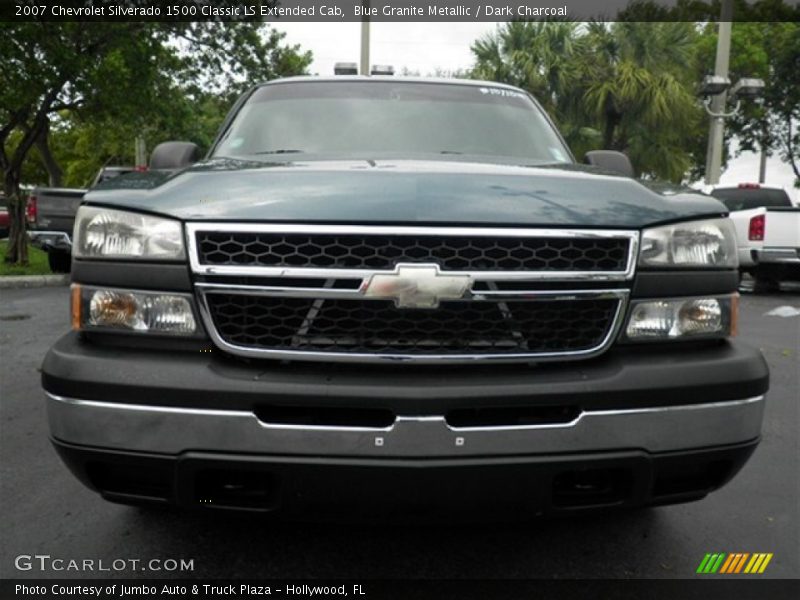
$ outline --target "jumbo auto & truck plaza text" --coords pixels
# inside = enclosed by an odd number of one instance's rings
[[[38,585],[16,584],[15,589],[15,596],[58,596],[107,598],[112,597],[123,598],[131,596],[139,597],[143,596],[164,597],[194,595],[202,595],[202,597],[219,597],[223,596],[238,597],[246,596],[253,597],[263,597],[275,595],[295,595],[312,597],[351,596],[357,597],[366,595],[361,585],[342,585],[334,586],[299,584],[295,585],[289,584],[277,587],[264,585],[242,584],[229,584],[223,585],[203,584],[181,585],[172,584],[154,585],[133,585],[120,584],[98,585],[64,584]]]

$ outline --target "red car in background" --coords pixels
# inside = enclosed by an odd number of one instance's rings
[[[7,206],[5,196],[0,193],[0,240],[8,237],[10,228],[10,217]],[[29,224],[34,223],[36,216],[36,205],[34,197],[29,197],[26,207],[26,219]]]
[[[8,238],[9,226],[9,214],[7,208],[5,204],[5,196],[0,195],[0,239]]]

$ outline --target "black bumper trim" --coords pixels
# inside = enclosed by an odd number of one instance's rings
[[[716,271],[711,270],[707,271],[640,271],[636,274],[631,295],[632,298],[642,298],[692,296],[728,294],[737,290],[739,283],[739,274],[737,270],[730,270]]]
[[[147,263],[143,262],[94,261],[75,259],[72,266],[72,282],[92,285],[136,289],[192,292],[192,287],[188,264]]]
[[[533,366],[523,365],[498,365],[482,367],[411,367],[397,366],[379,367],[269,362],[245,363],[214,352],[166,352],[121,348],[88,343],[73,332],[62,337],[49,352],[42,367],[42,383],[46,391],[58,396],[147,405],[253,411],[263,405],[323,406],[387,408],[399,415],[442,415],[452,409],[487,406],[512,406],[571,405],[586,410],[618,409],[720,402],[763,395],[768,387],[768,368],[759,351],[744,344],[723,342],[708,345],[675,345],[659,347],[618,346],[599,358],[579,362]]]
[[[441,519],[466,517],[475,520],[482,516],[568,514],[580,511],[684,502],[698,499],[728,482],[744,465],[758,444],[758,440],[724,447],[654,454],[638,451],[625,451],[583,454],[541,455],[478,459],[387,459],[319,458],[191,452],[175,456],[113,451],[78,446],[52,441],[64,462],[85,485],[112,501],[140,504],[154,503],[189,508],[216,508],[267,512],[277,516],[301,519],[354,514],[361,518],[412,515]]]

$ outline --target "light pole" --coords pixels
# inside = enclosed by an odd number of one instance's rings
[[[755,78],[740,78],[732,88],[729,78],[717,75],[711,75],[704,79],[699,93],[705,97],[704,105],[711,118],[711,122],[706,167],[705,185],[714,185],[719,183],[721,167],[723,132],[725,119],[735,115],[740,108],[742,99],[752,99],[760,96],[764,87],[763,80]],[[726,112],[726,103],[730,87],[730,97],[737,102],[731,111]]]
[[[370,73],[369,59],[370,49],[370,21],[368,16],[363,16],[361,23],[361,41],[360,64],[360,75],[369,75]],[[368,13],[370,5],[369,0],[361,3],[366,7]]]
[[[727,87],[713,96],[710,104],[707,109],[711,115],[707,153],[705,181],[706,185],[713,185],[719,182],[722,158],[722,147],[724,132],[724,110],[727,99]],[[723,80],[728,80],[730,49],[733,9],[733,0],[722,0],[721,14],[718,30],[718,39],[714,77]]]
[[[738,113],[742,99],[752,99],[761,95],[764,87],[764,80],[753,78],[740,78],[732,88],[728,77],[733,13],[733,0],[723,0],[718,31],[718,40],[714,75],[705,77],[699,93],[705,97],[705,108],[710,117],[709,135],[706,160],[705,185],[716,185],[720,181],[725,119]],[[735,108],[726,113],[729,87],[731,98],[736,100]]]

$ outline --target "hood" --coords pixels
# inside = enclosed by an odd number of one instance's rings
[[[522,226],[562,226],[637,229],[658,223],[725,214],[727,209],[715,199],[700,194],[648,187],[641,182],[581,165],[524,166],[450,160],[292,160],[273,162],[214,159],[175,173],[156,172],[131,174],[106,181],[85,196],[86,203],[134,209],[190,221],[241,221],[370,224],[424,224]]]

